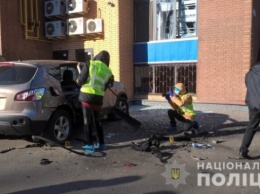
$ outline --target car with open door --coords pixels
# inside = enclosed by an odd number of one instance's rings
[[[58,143],[64,143],[69,137],[79,118],[82,113],[81,106],[78,100],[79,88],[76,82],[80,69],[77,67],[81,67],[85,64],[77,61],[55,60],[27,60],[25,61],[8,61],[0,62],[0,135],[14,135],[18,136],[37,135],[48,137]],[[102,116],[114,116],[113,109],[115,107],[125,113],[129,114],[128,98],[126,89],[123,83],[115,81],[113,87],[106,90],[104,98],[103,105],[101,112]]]

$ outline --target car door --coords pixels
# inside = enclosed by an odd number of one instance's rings
[[[110,89],[113,90],[113,88],[108,88],[105,92],[103,101],[103,105],[102,108],[112,107],[115,106],[117,97],[110,91]]]

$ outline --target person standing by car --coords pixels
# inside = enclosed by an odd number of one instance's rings
[[[79,99],[82,105],[84,120],[84,137],[87,144],[82,147],[85,151],[90,153],[95,151],[94,141],[93,138],[92,131],[94,127],[96,128],[98,139],[97,147],[100,151],[105,149],[104,136],[103,128],[100,121],[100,112],[103,102],[104,93],[107,88],[113,85],[114,81],[114,77],[109,67],[110,59],[110,53],[104,50],[99,53],[91,60],[86,62],[78,79],[78,83],[81,88],[80,90]]]
[[[259,127],[260,119],[260,67],[260,62],[257,63],[257,64],[250,69],[247,73],[245,77],[245,81],[246,87],[247,89],[245,102],[248,107],[249,111],[249,122],[243,138],[239,152],[239,155],[247,159],[251,159],[251,158],[248,154],[249,150],[248,149],[250,146],[254,136]]]

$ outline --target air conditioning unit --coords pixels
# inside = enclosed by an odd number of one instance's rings
[[[82,17],[77,17],[79,18],[71,18],[67,20],[67,34],[70,35],[79,35],[86,34],[86,18]]]
[[[87,32],[88,34],[93,33],[101,33],[103,30],[103,24],[102,19],[95,18],[97,19],[88,19],[87,22]]]
[[[65,0],[49,0],[44,2],[44,16],[46,17],[57,16],[61,16],[65,14],[66,9],[65,4]]]
[[[82,14],[87,14],[88,10],[88,1],[86,0],[66,0],[66,13],[69,14],[79,13]]]
[[[61,37],[65,37],[66,35],[66,31],[65,22],[63,21],[57,20],[59,21],[55,21],[45,22],[45,36],[48,38]]]

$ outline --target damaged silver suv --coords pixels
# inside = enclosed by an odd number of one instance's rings
[[[81,107],[78,101],[79,88],[75,82],[79,73],[78,67],[81,67],[85,64],[75,61],[47,60],[28,60],[24,61],[0,62],[0,135],[16,135],[20,136],[35,135],[40,135],[48,137],[58,143],[64,143],[69,137],[75,125],[74,124],[79,122],[78,119],[82,113]],[[106,90],[102,109],[102,115],[113,116],[113,108],[115,107],[127,114],[129,109],[127,101],[128,99],[126,90],[123,84],[119,82],[115,82],[112,88],[113,92],[108,89]]]

